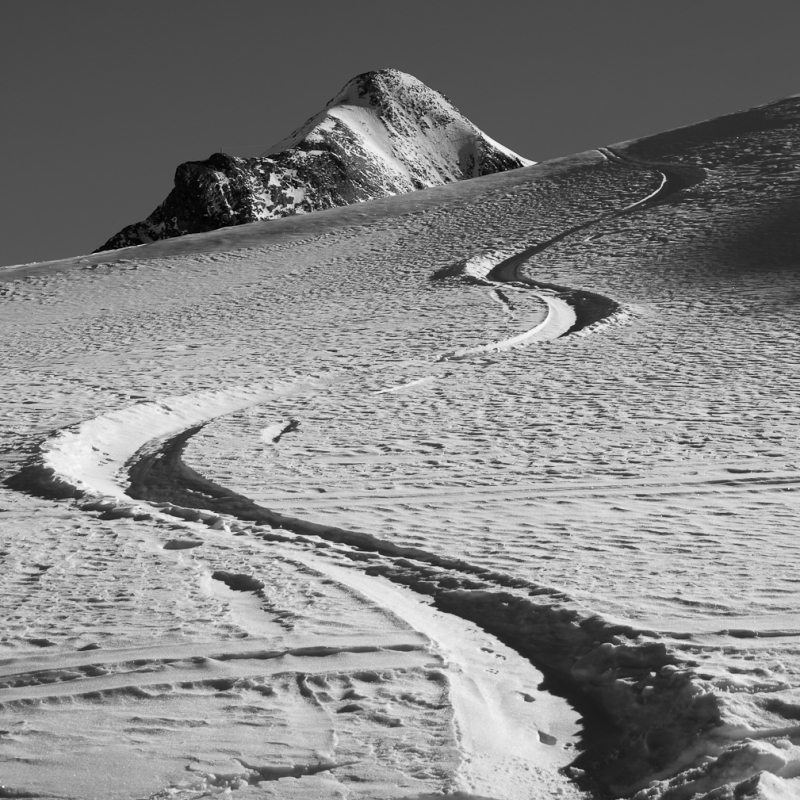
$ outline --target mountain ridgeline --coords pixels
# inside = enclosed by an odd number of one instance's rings
[[[240,224],[311,212],[528,166],[534,163],[516,154],[489,138],[465,117],[443,95],[411,76],[395,70],[383,70],[357,75],[317,114],[259,158],[240,158],[217,152],[205,161],[182,163],[176,170],[174,189],[146,220],[128,226],[107,241],[98,251],[120,248]]]

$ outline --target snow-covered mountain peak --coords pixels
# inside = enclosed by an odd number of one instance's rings
[[[271,155],[293,148],[308,149],[326,144],[333,132],[347,133],[361,142],[362,146],[380,156],[401,175],[409,179],[416,189],[533,164],[492,140],[458,111],[442,93],[428,87],[414,76],[393,69],[362,73],[349,81],[324,109],[285,139],[273,146],[266,154]]]
[[[533,164],[489,138],[454,107],[445,96],[410,75],[393,69],[366,72],[350,80],[325,108],[259,158],[244,159],[217,153],[204,162],[189,162],[177,167],[174,189],[165,201],[143,222],[126,227],[99,249],[110,249],[233,225],[325,209],[527,166]]]

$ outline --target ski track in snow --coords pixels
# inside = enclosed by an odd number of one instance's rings
[[[781,561],[796,548],[781,521],[795,514],[794,417],[770,416],[757,395],[790,352],[791,310],[781,303],[780,278],[742,275],[736,298],[720,300],[713,270],[699,289],[677,274],[649,281],[587,259],[576,234],[595,230],[619,250],[630,219],[687,187],[686,172],[605,150],[580,162],[581,190],[553,211],[549,181],[521,183],[518,175],[495,176],[480,203],[415,211],[415,197],[396,198],[407,216],[256,249],[148,261],[134,251],[9,285],[10,386],[37,364],[28,405],[10,410],[12,465],[48,430],[61,427],[33,454],[37,472],[81,490],[83,513],[2,492],[46,522],[6,550],[31,597],[7,590],[19,610],[10,620],[0,699],[9,723],[26,703],[54,711],[65,697],[84,759],[93,751],[87,729],[137,737],[166,787],[178,761],[152,745],[152,731],[195,730],[190,703],[225,700],[245,726],[266,718],[285,732],[286,757],[278,768],[210,712],[205,723],[231,737],[221,748],[244,753],[234,765],[200,735],[186,782],[174,788],[188,798],[210,788],[282,785],[279,797],[327,795],[364,758],[363,737],[380,735],[360,779],[387,797],[446,789],[508,798],[578,793],[556,770],[572,759],[573,732],[549,729],[565,711],[536,690],[536,670],[489,634],[503,622],[472,605],[501,586],[511,602],[536,610],[536,596],[577,610],[564,629],[599,612],[666,644],[676,663],[642,684],[660,693],[675,667],[702,673],[679,687],[729,695],[720,732],[730,740],[795,734],[793,698],[800,684],[791,578]],[[185,462],[203,475],[281,514],[304,516],[307,530],[275,532],[229,513],[127,498],[127,469],[147,456],[163,459],[165,442],[193,428]],[[639,323],[588,339],[563,335],[577,323],[559,281],[582,271],[595,296],[619,299]],[[727,369],[716,349],[718,375],[701,351],[733,314],[738,315],[737,346],[758,369],[741,394],[720,408],[710,402]],[[36,731],[12,728],[11,757],[59,735],[39,710]],[[715,611],[721,592],[696,573],[714,550],[719,579],[736,589]],[[760,409],[760,421],[749,423],[755,448],[743,449],[732,425],[751,407]],[[58,330],[27,345],[27,307]],[[456,280],[429,282],[431,243],[450,243],[434,265]],[[262,588],[235,593],[217,575],[256,577]],[[123,558],[137,584],[122,582],[116,599],[109,579]],[[130,697],[163,708],[131,724]],[[500,721],[484,730],[481,704],[494,693]],[[674,361],[688,340],[707,372]],[[89,709],[98,695],[117,709],[102,723]],[[769,341],[771,363],[753,355],[742,328],[757,342]],[[515,744],[500,740],[493,755],[487,730],[519,731]],[[436,597],[438,611],[379,576]],[[620,356],[633,341],[644,362],[632,372]],[[314,525],[343,530],[357,539],[312,536]],[[21,761],[7,781],[36,789]],[[755,544],[768,571],[756,574],[747,554]],[[577,207],[584,219],[566,230],[556,223]],[[459,275],[487,283],[501,304],[486,301],[486,285],[470,288]],[[145,790],[148,780],[128,778],[115,791]],[[57,589],[74,574],[87,576],[71,593]],[[113,751],[110,757],[135,772],[136,758]],[[671,394],[668,371],[693,389]],[[672,232],[679,205],[659,208]],[[382,747],[399,751],[391,769],[380,758]],[[530,237],[530,210],[538,212],[542,231]],[[565,388],[608,384],[605,395]],[[613,421],[621,412],[633,428],[622,435]],[[64,610],[58,623],[46,606],[54,597]],[[49,614],[54,623],[40,635],[34,620]],[[672,563],[655,569],[667,541]],[[613,399],[620,382],[629,389],[623,405]],[[758,533],[766,507],[776,524]],[[783,338],[764,339],[765,319]],[[392,264],[391,282],[374,264]],[[414,750],[417,736],[424,736],[428,753]],[[636,257],[657,259],[639,242]],[[100,790],[84,777],[84,797]],[[462,346],[437,357],[444,342]],[[611,189],[628,202],[606,202]],[[449,693],[453,719],[441,710]],[[461,757],[447,725],[457,729]]]

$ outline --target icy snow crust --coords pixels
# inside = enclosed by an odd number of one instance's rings
[[[65,261],[3,270],[3,471],[9,482],[0,491],[4,610],[0,691],[4,793],[92,797],[196,797],[225,792],[258,797],[634,797],[638,800],[798,797],[800,778],[800,660],[795,563],[798,477],[797,324],[798,98],[759,109],[542,165],[354,206]]]
[[[177,168],[174,191],[145,221],[124,228],[99,249],[106,250],[260,220],[266,220],[360,202],[534,164],[492,140],[458,112],[445,97],[413,77],[396,70],[382,70],[356,76],[327,104],[326,108],[260,158],[243,159],[218,153],[203,162],[188,162]]]

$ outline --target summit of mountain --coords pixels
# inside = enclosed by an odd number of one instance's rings
[[[534,164],[491,139],[458,111],[445,96],[410,75],[391,68],[357,75],[315,116],[257,158],[241,158],[217,152],[205,161],[183,163],[176,169],[174,189],[146,220],[127,226],[98,249],[107,250],[235,225],[304,213],[394,195]]]

